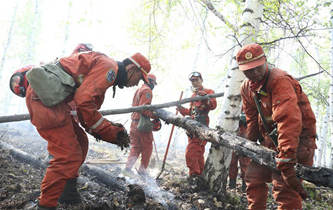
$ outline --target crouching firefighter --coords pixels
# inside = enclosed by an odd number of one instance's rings
[[[272,182],[273,186],[273,196],[278,205],[278,209],[302,209],[302,199],[306,200],[307,194],[302,185],[301,180],[297,178],[294,166],[297,162],[307,166],[312,166],[314,154],[316,147],[315,139],[316,135],[316,120],[308,99],[298,81],[284,71],[268,65],[264,52],[261,46],[257,44],[250,44],[242,47],[236,57],[240,70],[244,73],[247,78],[243,83],[241,89],[241,93],[243,104],[243,109],[246,115],[247,127],[246,137],[250,140],[255,141],[263,137],[260,144],[277,152],[276,161],[277,168],[282,172],[274,173],[266,167],[251,161],[247,169],[245,177],[247,188],[248,209],[266,209],[266,204],[268,192],[267,182]]]
[[[187,132],[188,138],[188,144],[186,148],[185,154],[187,167],[189,168],[189,176],[196,176],[201,175],[204,169],[204,158],[205,146],[207,141],[203,139],[199,139],[198,137],[191,134]],[[177,109],[183,116],[190,115],[191,118],[209,127],[209,118],[208,113],[216,108],[217,104],[215,98],[210,98],[210,99],[199,101],[195,101],[190,103],[190,108],[186,108],[182,106],[178,106]],[[191,97],[202,96],[209,94],[214,94],[214,90],[204,88],[202,84],[203,82],[203,78],[199,72],[192,72],[189,76],[189,80],[191,81],[193,93]]]
[[[103,103],[106,91],[110,86],[115,90],[117,86],[121,88],[136,86],[141,79],[148,82],[147,76],[151,68],[149,61],[142,54],[137,53],[121,62],[116,61],[101,53],[92,51],[75,53],[67,57],[60,58],[57,63],[46,64],[42,66],[25,68],[16,72],[10,80],[10,86],[14,93],[22,97],[26,96],[26,104],[30,113],[31,121],[41,136],[48,142],[47,149],[52,158],[47,169],[41,185],[41,193],[38,199],[38,209],[56,209],[57,203],[73,204],[81,201],[80,196],[76,188],[76,182],[79,169],[86,157],[88,149],[88,139],[85,131],[89,133],[98,139],[117,145],[122,149],[129,147],[129,137],[123,125],[106,120],[98,111]],[[71,111],[68,102],[75,103],[76,113]],[[73,115],[77,115],[80,125],[74,119]]]

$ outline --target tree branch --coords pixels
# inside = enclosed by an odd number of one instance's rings
[[[315,73],[311,74],[296,78],[295,79],[299,81],[303,79],[309,78],[310,77],[315,76],[324,72],[326,72],[322,70],[322,71]]]
[[[205,4],[208,9],[212,11],[212,13],[228,26],[230,28],[231,28],[234,33],[238,32],[237,31],[237,29],[219,12],[217,11],[211,2],[212,1],[206,0],[201,0],[201,2]]]

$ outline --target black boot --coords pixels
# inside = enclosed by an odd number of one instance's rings
[[[81,203],[81,198],[79,192],[78,192],[76,187],[77,185],[77,179],[75,178],[71,179],[68,179],[67,181],[63,192],[58,200],[59,203],[64,204],[76,204]]]
[[[235,189],[236,187],[236,179],[229,179],[229,188],[231,189]]]

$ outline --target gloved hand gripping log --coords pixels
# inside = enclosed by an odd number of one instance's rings
[[[101,140],[112,143],[118,145],[121,149],[122,150],[129,147],[130,139],[128,134],[126,130],[122,124],[112,122],[106,119],[103,119],[103,121],[98,130],[94,129],[85,130],[89,133],[93,136],[94,136],[96,140]],[[115,132],[110,132],[109,133],[110,129],[116,131],[116,135],[110,135],[110,133],[114,133]],[[112,126],[107,126],[110,122]]]

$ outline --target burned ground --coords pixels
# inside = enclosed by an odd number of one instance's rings
[[[111,174],[122,188],[116,188],[107,185],[95,176],[85,170],[80,171],[80,180],[78,188],[83,200],[82,204],[74,206],[69,206],[59,205],[58,209],[143,209],[246,209],[247,203],[245,193],[241,193],[241,180],[237,180],[237,188],[232,190],[228,189],[226,195],[220,197],[215,195],[207,189],[207,184],[202,180],[188,180],[183,150],[169,156],[164,172],[159,180],[154,179],[161,167],[161,161],[157,161],[155,151],[152,159],[149,171],[152,177],[142,177],[137,175],[133,175],[129,177],[123,175],[122,170],[127,154],[112,145],[101,143],[97,143],[91,140],[90,148],[87,159],[90,164],[103,169]],[[45,169],[41,168],[19,161],[13,157],[8,150],[4,148],[0,148],[0,209],[28,209],[34,206],[39,193],[39,187],[45,171]],[[10,144],[17,148],[35,156],[42,161],[47,160],[48,156],[45,147],[46,143],[36,135],[25,136],[21,133],[4,131],[2,129],[2,142]],[[306,188],[309,193],[310,197],[304,204],[304,209],[332,209],[333,201],[333,195],[332,190],[324,188],[317,188],[309,183],[305,183]],[[276,206],[270,194],[267,209],[275,209]],[[110,160],[110,163],[98,163],[98,160]],[[159,157],[163,156],[163,149],[161,149]]]

